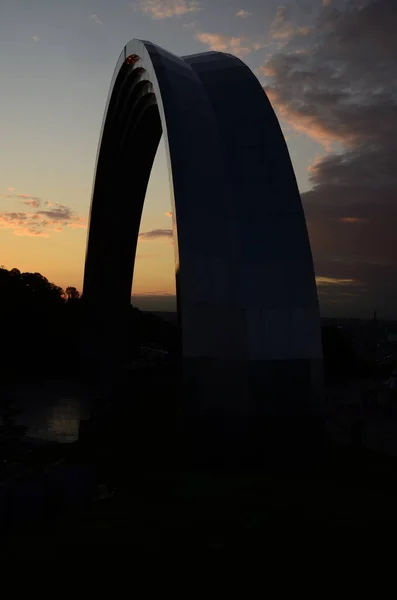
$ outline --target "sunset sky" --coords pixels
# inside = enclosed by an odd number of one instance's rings
[[[81,290],[90,200],[98,141],[109,85],[118,56],[126,42],[132,38],[147,39],[180,56],[211,49],[233,53],[243,59],[257,75],[271,99],[285,135],[298,182],[308,224],[323,315],[370,316],[375,308],[383,318],[397,318],[397,74],[397,0],[287,0],[282,4],[275,0],[0,0],[0,264],[23,271],[38,271],[60,286],[74,285]],[[133,286],[134,294],[153,300],[149,308],[163,308],[175,291],[168,179],[164,148],[161,144],[154,164],[142,219]],[[111,208],[122,215],[122,205],[129,199],[113,197]]]

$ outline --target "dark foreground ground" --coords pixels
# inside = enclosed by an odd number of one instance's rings
[[[397,498],[396,469],[381,457],[369,456],[361,458],[359,466],[355,457],[347,466],[345,454],[340,456],[339,471],[318,473],[281,471],[179,472],[162,470],[138,473],[131,469],[123,482],[119,482],[112,495],[101,499],[87,495],[86,502],[73,508],[70,504],[62,510],[58,506],[55,512],[4,534],[1,557],[34,560],[54,560],[65,557],[65,553],[97,553],[111,558],[117,546],[125,551],[174,553],[193,552],[216,549],[236,552],[264,554],[273,548],[283,546],[289,549],[313,543],[321,552],[335,537],[342,546],[377,538],[384,545],[389,540],[393,545],[397,529],[396,502]]]
[[[397,530],[397,460],[385,454],[362,448],[358,435],[351,445],[337,445],[327,437],[304,455],[292,446],[283,458],[272,443],[265,449],[258,464],[195,460],[178,423],[179,399],[172,374],[165,371],[154,378],[145,373],[141,375],[141,384],[135,380],[134,397],[127,402],[101,403],[93,418],[82,427],[80,440],[72,444],[46,446],[37,451],[25,477],[15,484],[12,492],[3,485],[1,557],[13,560],[64,560],[66,556],[99,556],[111,559],[117,553],[160,553],[164,556],[207,551],[229,551],[241,555],[275,553],[319,551],[356,546],[377,539],[383,548],[389,541],[394,547]]]

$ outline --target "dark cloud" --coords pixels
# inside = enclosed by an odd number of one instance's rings
[[[74,229],[83,228],[83,229],[87,228],[87,218],[78,216],[74,210],[66,205],[57,203],[53,209],[51,203],[45,203],[52,208],[50,208],[45,210],[37,211],[37,215],[41,216],[45,220],[41,221],[46,224],[62,226],[62,227],[67,226]],[[56,232],[60,230],[59,226],[56,230]]]
[[[23,221],[27,219],[28,218],[28,214],[27,213],[17,212],[5,212],[1,214],[4,221]]]
[[[264,66],[263,72],[269,77],[265,88],[278,113],[295,127],[322,142],[329,152],[312,164],[310,177],[313,188],[302,196],[311,239],[317,275],[360,280],[364,286],[360,293],[344,290],[354,296],[340,296],[340,302],[353,300],[357,309],[368,310],[376,308],[397,316],[397,247],[395,240],[397,227],[397,81],[396,74],[397,58],[397,2],[393,0],[375,0],[364,2],[355,0],[346,4],[343,10],[329,5],[322,10],[310,36],[293,35],[281,52],[274,54]],[[336,141],[342,144],[342,151],[336,154],[332,145]]]
[[[38,208],[40,206],[41,202],[39,199],[32,198],[30,199],[25,200],[21,201],[27,206],[30,206],[34,208]]]
[[[83,217],[79,217],[71,208],[61,204],[57,204],[56,207],[49,210],[36,210],[36,212],[4,212],[0,213],[0,229],[11,229],[15,235],[22,236],[34,236],[49,237],[50,233],[62,231],[64,227],[77,228],[87,228],[87,219]],[[37,202],[39,199],[23,195],[18,196],[24,199],[22,202],[31,208],[37,208]],[[51,202],[46,202],[46,206],[52,206]]]
[[[152,240],[150,239],[168,238],[172,238],[173,234],[173,233],[172,229],[156,229],[149,231],[140,233],[139,236],[142,239],[147,239]]]
[[[43,229],[43,224],[39,221],[35,220],[35,216],[30,213],[14,212],[4,212],[0,214],[0,229],[9,229],[13,231],[15,235],[22,236],[37,236],[48,237],[48,234]]]
[[[41,204],[41,198],[38,197],[25,194],[1,194],[0,196],[8,199],[15,198],[21,200],[23,204],[36,208],[38,208]]]
[[[280,27],[284,24],[287,19],[288,15],[288,11],[287,6],[283,5],[279,7],[278,8],[272,24],[272,29],[276,29]]]
[[[40,203],[41,203],[41,198],[35,196],[31,196],[26,194],[13,194],[15,195],[10,195],[7,197],[13,197],[25,200],[34,200]]]
[[[37,211],[37,214],[42,215],[47,218],[54,222],[68,222],[72,220],[74,216],[74,211],[70,208],[65,205],[61,205],[57,204],[56,208],[52,208],[49,210],[45,210]]]

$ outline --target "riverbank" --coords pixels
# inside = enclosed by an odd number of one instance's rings
[[[236,553],[262,552],[283,542],[290,547],[299,540],[321,544],[334,535],[341,541],[353,536],[357,539],[376,534],[392,537],[397,531],[397,459],[365,448],[357,436],[340,445],[327,439],[322,452],[316,447],[306,461],[296,461],[292,447],[290,464],[279,462],[271,448],[263,456],[260,469],[191,463],[185,437],[178,418],[182,399],[178,372],[165,367],[157,370],[146,369],[125,379],[112,403],[104,401],[91,420],[83,420],[82,436],[77,443],[55,445],[60,459],[36,470],[35,475],[18,484],[8,499],[8,507],[13,507],[14,520],[3,537],[2,556],[17,560],[56,560],[88,551],[94,556],[105,556],[118,548],[138,551],[172,553],[226,550]]]

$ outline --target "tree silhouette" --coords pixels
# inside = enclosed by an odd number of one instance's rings
[[[64,355],[62,335],[65,329],[64,322],[64,312],[65,306],[64,291],[39,273],[22,273],[16,268],[9,270],[0,267],[0,309],[2,317],[2,335],[0,371],[0,383],[11,383],[44,373],[43,368],[52,369],[63,362]]]
[[[69,286],[64,290],[52,283],[40,273],[21,272],[15,268],[10,271],[0,266],[0,313],[2,317],[2,323],[0,351],[0,406],[2,393],[1,386],[13,385],[23,381],[53,377],[73,377],[83,375],[86,369],[80,355],[86,336],[87,309],[76,287]],[[125,324],[128,340],[128,358],[140,357],[140,345],[167,348],[173,356],[179,349],[179,338],[176,328],[155,315],[143,312],[131,306],[125,316]]]
[[[68,301],[78,300],[80,298],[80,294],[78,290],[74,287],[73,286],[69,286],[65,289],[65,293]]]

